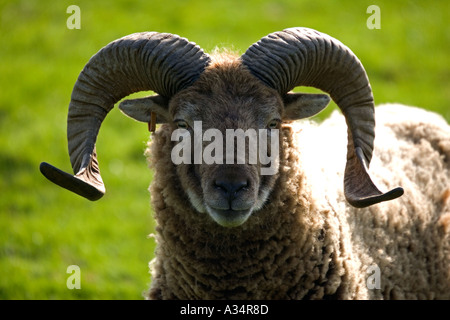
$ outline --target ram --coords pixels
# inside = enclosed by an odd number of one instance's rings
[[[412,107],[391,105],[375,108],[369,80],[361,63],[348,47],[328,35],[306,28],[292,28],[270,34],[254,44],[241,56],[224,52],[207,55],[197,45],[175,35],[151,32],[133,34],[112,42],[92,57],[80,74],[73,90],[68,115],[68,137],[70,158],[75,175],[68,174],[46,163],[41,164],[41,172],[53,182],[91,200],[98,200],[105,192],[98,165],[95,144],[101,123],[114,104],[134,91],[154,90],[158,95],[121,102],[120,109],[129,116],[149,124],[162,123],[153,135],[146,154],[155,173],[150,189],[155,214],[157,247],[154,260],[150,264],[153,277],[148,299],[400,299],[405,298],[450,299],[450,127],[440,116]],[[342,111],[319,125],[303,119],[320,112],[330,101],[330,96]],[[329,94],[306,94],[289,92],[297,86],[313,86]],[[252,130],[258,133],[256,143],[249,143]],[[257,162],[248,161],[257,152]],[[203,139],[198,139],[199,123]],[[204,157],[194,159],[199,150]],[[270,165],[274,171],[263,174]],[[375,132],[377,136],[377,147],[374,152]],[[389,192],[382,192],[373,181]],[[375,131],[375,110],[378,124]]]

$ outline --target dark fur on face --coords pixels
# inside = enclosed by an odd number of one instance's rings
[[[177,161],[176,168],[177,178],[192,207],[197,211],[209,217],[223,227],[232,227],[241,226],[254,212],[263,208],[279,175],[279,157],[282,152],[280,130],[282,122],[309,117],[321,111],[331,99],[326,95],[320,94],[287,93],[282,96],[274,89],[267,86],[251,73],[236,54],[215,52],[211,57],[213,59],[195,82],[169,99],[157,95],[135,100],[125,100],[119,107],[125,114],[139,121],[148,122],[156,117],[156,122],[165,123],[172,134],[180,133],[179,129],[183,128],[189,145],[183,156],[184,161]],[[175,138],[172,142],[172,151],[184,150],[184,146],[178,149],[180,141]],[[204,159],[207,149],[213,161]],[[223,143],[219,146],[211,144],[217,140]],[[204,140],[206,132],[211,135]],[[202,153],[198,157],[198,149]],[[234,142],[228,146],[229,141]]]
[[[193,136],[194,121],[201,121],[203,130],[214,128],[220,131],[225,140],[226,134],[226,129],[241,129],[245,131],[249,129],[266,129],[270,135],[271,130],[279,130],[283,109],[283,104],[278,94],[272,89],[265,86],[251,75],[236,57],[220,57],[210,65],[192,87],[179,93],[170,101],[169,108],[170,116],[173,120],[172,127],[174,131],[181,120]],[[271,175],[260,175],[261,163],[252,164],[247,161],[243,164],[226,164],[225,150],[223,164],[179,164],[177,170],[181,183],[195,209],[202,213],[208,213],[215,221],[224,226],[231,227],[243,224],[253,211],[260,209],[264,204],[277,177],[276,171]],[[248,160],[249,140],[245,139],[246,160]],[[273,121],[278,121],[275,129]],[[208,143],[203,142],[203,150]],[[227,142],[223,141],[224,149]],[[235,150],[238,143],[234,143]]]

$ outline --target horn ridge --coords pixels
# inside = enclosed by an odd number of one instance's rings
[[[369,164],[373,154],[375,131],[374,103],[371,87],[365,70],[360,61],[352,51],[340,41],[310,28],[290,28],[267,35],[248,48],[241,58],[243,63],[254,76],[270,87],[275,89],[282,96],[297,86],[312,86],[327,92],[340,108],[345,117],[349,129],[347,153],[347,162],[344,181],[346,196],[348,190],[351,194],[348,198],[351,205],[358,206],[358,199],[364,204],[390,200],[394,196],[400,196],[401,192],[396,189],[391,192],[383,194],[377,189],[371,180],[366,168]]]
[[[42,164],[41,172],[51,181],[91,200],[99,199],[105,191],[98,164],[95,148],[96,139],[102,122],[115,103],[126,96],[137,91],[152,90],[168,99],[197,80],[210,61],[209,57],[200,47],[184,38],[169,33],[143,32],[129,35],[116,40],[108,44],[93,55],[80,73],[72,92],[67,121],[67,135],[70,159],[75,175],[63,174],[61,170],[47,164]],[[94,192],[93,188],[99,192]]]

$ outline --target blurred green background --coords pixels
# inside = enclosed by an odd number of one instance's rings
[[[134,32],[153,31],[176,33],[197,43],[208,52],[217,47],[231,47],[241,52],[268,33],[295,26],[305,26],[330,34],[350,47],[363,62],[371,80],[376,103],[395,102],[423,107],[440,113],[450,120],[449,1],[327,1],[323,0],[303,1],[297,0],[197,1],[32,1],[0,1],[0,299],[140,299],[150,283],[148,263],[153,256],[155,242],[148,235],[155,231],[147,188],[152,178],[143,154],[149,136],[145,125],[131,122],[115,108],[103,123],[97,146],[103,178],[108,189],[106,196],[97,202],[90,202],[50,184],[39,173],[39,162],[45,161],[70,172],[66,138],[66,114],[72,88],[80,71],[91,56],[110,41]],[[70,15],[65,11],[69,5],[78,5],[81,10],[81,29],[69,30],[65,24]],[[81,289],[68,290],[66,281],[70,275],[66,272],[68,265],[79,265],[81,272]],[[368,30],[366,23],[371,14],[366,13],[367,6],[377,4],[381,11],[381,29]],[[319,120],[336,107],[332,105]]]

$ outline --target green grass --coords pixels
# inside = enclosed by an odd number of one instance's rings
[[[47,161],[70,172],[65,133],[67,108],[72,88],[78,74],[91,56],[112,40],[134,32],[155,31],[176,33],[196,42],[208,52],[219,46],[231,47],[242,52],[251,44],[271,32],[294,26],[307,26],[332,35],[348,45],[359,57],[367,69],[377,103],[396,102],[423,107],[440,113],[450,120],[449,1],[305,1],[293,0],[271,1],[113,1],[8,1],[0,0],[0,271],[0,299],[140,299],[150,282],[147,266],[153,255],[155,242],[147,235],[155,231],[147,190],[152,174],[147,168],[143,153],[148,135],[145,125],[134,123],[114,109],[103,124],[97,144],[102,174],[108,189],[106,196],[98,202],[90,202],[54,186],[40,175],[38,168],[40,161]],[[81,9],[81,30],[66,29],[66,7],[76,3]],[[70,290],[66,287],[67,267],[73,264],[81,267],[81,290]],[[381,30],[368,30],[366,8],[373,3],[381,8]],[[322,117],[326,116],[335,106],[331,106]]]

